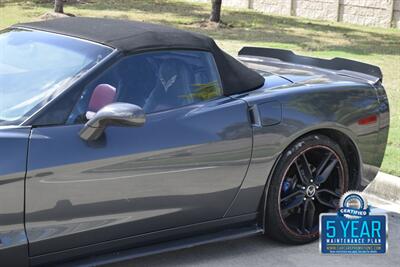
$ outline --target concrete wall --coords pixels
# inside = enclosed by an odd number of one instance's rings
[[[400,28],[400,0],[395,0],[394,5],[393,22],[393,26],[397,28]]]
[[[241,8],[249,8],[249,1],[247,0],[222,0],[222,2],[223,6],[227,6]],[[212,1],[210,0],[191,0],[195,2],[209,3]]]
[[[289,15],[315,19],[338,21],[363,25],[383,27],[393,27],[400,28],[400,0],[222,0],[223,6],[243,8],[250,8],[262,12],[280,15]],[[199,2],[210,2],[210,0],[192,0]]]
[[[392,5],[391,1],[387,0],[342,0],[340,7],[340,16],[339,21],[364,25],[371,26],[389,27],[391,22],[393,11],[390,10]]]
[[[252,0],[254,1],[250,1],[250,7],[256,10],[263,12],[276,14],[281,15],[291,15],[291,1],[289,0],[260,0],[256,1]]]
[[[293,6],[294,14],[292,15],[314,19],[331,20],[337,21],[338,11],[338,0],[299,0],[297,1],[293,1]]]

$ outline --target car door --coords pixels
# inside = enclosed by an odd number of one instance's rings
[[[252,133],[247,114],[247,106],[244,101],[222,96],[218,74],[211,53],[196,51],[163,51],[142,54],[124,58],[87,85],[65,125],[37,127],[32,130],[28,160],[26,190],[26,229],[29,241],[31,256],[73,248],[116,239],[218,219],[223,217],[236,195],[245,175],[251,155]],[[107,103],[107,97],[95,100],[98,88],[115,89],[115,101],[132,103],[143,107],[147,114],[146,123],[140,127],[108,127],[98,140],[86,142],[78,136],[87,116],[99,110],[101,103]]]

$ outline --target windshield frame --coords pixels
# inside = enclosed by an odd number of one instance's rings
[[[48,106],[61,97],[72,88],[73,88],[75,84],[89,76],[93,72],[102,66],[112,58],[119,52],[116,48],[109,46],[100,43],[85,39],[67,35],[53,32],[49,31],[32,29],[18,26],[19,27],[12,27],[1,30],[0,29],[0,33],[2,33],[14,30],[22,30],[34,32],[42,32],[58,36],[62,36],[64,38],[68,38],[76,40],[80,42],[85,42],[94,45],[110,49],[110,53],[102,59],[96,64],[92,67],[85,71],[83,74],[73,78],[70,83],[60,90],[60,93],[38,109],[21,122],[13,124],[5,125],[0,125],[0,129],[5,128],[12,128],[19,127],[32,126],[32,123],[38,115],[45,111]]]

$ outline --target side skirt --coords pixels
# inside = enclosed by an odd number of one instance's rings
[[[51,263],[64,266],[96,266],[103,265],[130,260],[140,257],[161,253],[192,247],[205,244],[246,237],[263,233],[263,229],[256,223],[258,213],[244,215],[228,218],[181,227],[149,233],[137,236],[102,243],[39,256],[32,257],[29,263],[33,266]]]
[[[187,238],[176,241],[171,241],[151,246],[128,250],[118,253],[108,254],[94,258],[69,263],[61,266],[87,266],[92,265],[99,266],[118,262],[131,260],[136,258],[183,249],[211,243],[219,242],[256,235],[262,233],[262,229],[258,227],[255,226],[251,227],[245,227],[237,229],[228,230],[213,234],[198,236],[199,237]]]

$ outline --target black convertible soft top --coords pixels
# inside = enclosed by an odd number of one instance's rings
[[[52,20],[13,25],[12,28],[24,28],[51,32],[81,38],[106,45],[128,54],[154,50],[173,49],[184,49],[203,50],[211,52],[214,56],[219,71],[225,96],[252,90],[261,87],[264,83],[264,79],[261,75],[247,67],[220,49],[210,37],[196,33],[181,30],[166,26],[132,21],[78,17],[71,17]]]

